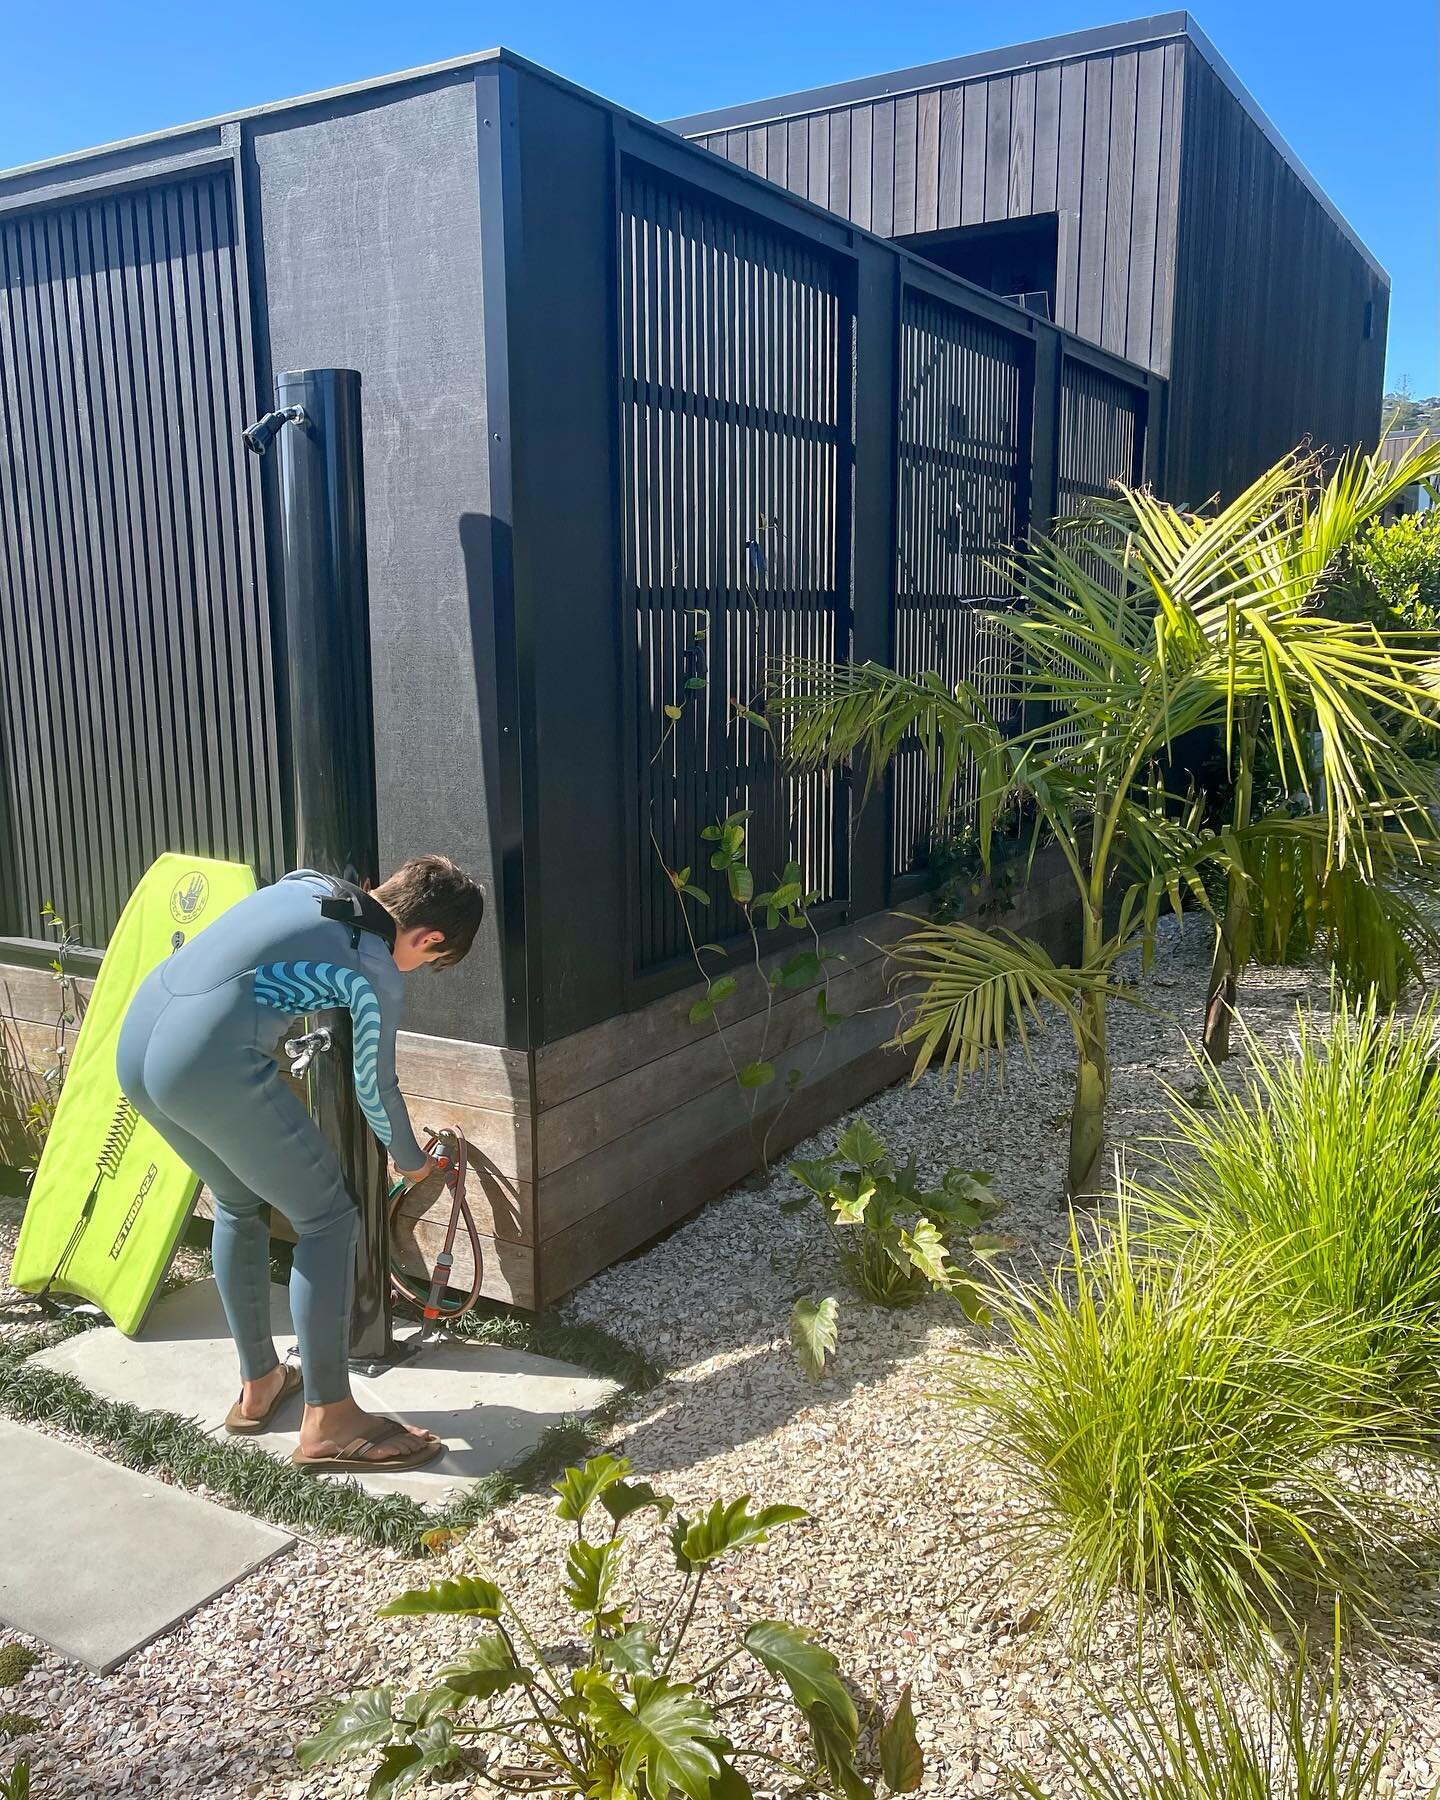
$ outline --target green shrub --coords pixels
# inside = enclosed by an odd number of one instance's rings
[[[0,1689],[18,1686],[39,1660],[35,1652],[14,1641],[0,1647]]]
[[[1440,627],[1440,516],[1434,511],[1406,515],[1387,525],[1371,524],[1351,553],[1345,577],[1327,599],[1325,611],[1336,616],[1373,622],[1382,632],[1409,629],[1433,632]]]
[[[952,1259],[958,1246],[978,1255],[1005,1243],[977,1230],[1001,1205],[990,1195],[988,1174],[949,1168],[937,1189],[921,1190],[914,1157],[898,1170],[884,1144],[862,1118],[856,1120],[843,1133],[835,1151],[824,1157],[791,1161],[789,1171],[808,1193],[782,1204],[785,1211],[795,1211],[817,1200],[846,1278],[864,1298],[884,1307],[910,1306],[932,1292],[949,1293],[976,1324],[989,1321],[974,1278]],[[818,1377],[838,1343],[838,1304],[832,1295],[820,1301],[802,1295],[791,1314],[791,1341],[806,1372]]]
[[[632,1481],[627,1460],[602,1454],[557,1481],[557,1515],[575,1528],[564,1561],[564,1593],[576,1613],[574,1646],[541,1648],[512,1600],[493,1582],[478,1574],[407,1592],[381,1610],[387,1616],[413,1620],[444,1613],[474,1620],[476,1639],[457,1661],[439,1671],[434,1686],[405,1696],[385,1686],[366,1690],[344,1702],[297,1752],[302,1769],[364,1755],[378,1762],[366,1794],[376,1800],[402,1793],[431,1773],[468,1778],[466,1788],[586,1796],[591,1800],[664,1800],[677,1791],[689,1800],[751,1800],[750,1767],[765,1792],[873,1800],[875,1774],[895,1793],[910,1793],[922,1783],[923,1766],[907,1687],[887,1721],[872,1708],[862,1715],[832,1653],[805,1632],[780,1621],[759,1620],[737,1635],[726,1653],[687,1678],[680,1660],[702,1591],[714,1565],[806,1516],[800,1508],[774,1505],[752,1514],[747,1496],[687,1519],[647,1483]],[[627,1521],[647,1511],[666,1521],[678,1582],[672,1602],[645,1620],[622,1597]],[[793,1761],[743,1741],[746,1723],[735,1702],[756,1699],[768,1689],[793,1701],[807,1728],[810,1748]],[[743,1663],[761,1684],[739,1696],[716,1694],[716,1677]]]
[[[1219,1677],[1210,1674],[1192,1694],[1171,1660],[1166,1663],[1159,1699],[1140,1691],[1122,1712],[1109,1700],[1097,1700],[1097,1709],[1118,1738],[1116,1753],[1097,1747],[1092,1733],[1056,1732],[1050,1738],[1080,1800],[1371,1800],[1382,1792],[1386,1736],[1346,1721],[1339,1702],[1338,1651],[1329,1688],[1317,1706],[1303,1651],[1286,1676],[1271,1675],[1261,1691],[1261,1709],[1243,1707]],[[1029,1800],[1047,1800],[1046,1791],[1024,1773],[1015,1774],[1015,1788]]]
[[[8,1775],[0,1774],[0,1800],[28,1800],[31,1794],[30,1773],[30,1763],[28,1757],[21,1757],[15,1762]]]
[[[1338,1347],[1374,1369],[1384,1397],[1376,1426],[1381,1433],[1398,1429],[1407,1448],[1414,1430],[1391,1402],[1433,1416],[1440,1407],[1440,1112],[1434,1042],[1440,1011],[1430,1002],[1410,1024],[1386,1015],[1371,1000],[1336,1003],[1328,1036],[1302,1014],[1293,1053],[1275,1054],[1248,1036],[1250,1073],[1243,1088],[1234,1092],[1207,1070],[1200,1104],[1172,1095],[1175,1125],[1159,1173],[1145,1178],[1153,1231],[1172,1242],[1202,1238],[1218,1266],[1269,1258],[1272,1297],[1291,1318],[1352,1320]]]
[[[1020,1504],[1000,1529],[1013,1556],[1039,1564],[1052,1606],[1083,1644],[1112,1595],[1131,1596],[1142,1638],[1154,1619],[1167,1632],[1184,1623],[1240,1657],[1298,1632],[1315,1603],[1334,1598],[1356,1626],[1379,1627],[1389,1610],[1387,1567],[1405,1563],[1406,1516],[1357,1465],[1339,1473],[1361,1438],[1360,1416],[1380,1417],[1384,1398],[1367,1370],[1336,1352],[1344,1331],[1333,1321],[1284,1320],[1270,1299],[1275,1272],[1258,1257],[1220,1267],[1204,1253],[1162,1257],[1135,1239],[1124,1204],[1116,1223],[1083,1250],[1073,1220],[1070,1258],[1044,1281],[997,1278],[989,1302],[1011,1339],[1009,1347],[957,1361],[947,1383],[959,1405],[977,1416]]]
[[[907,1305],[935,1290],[952,1292],[965,1301],[970,1288],[951,1260],[957,1245],[969,1249],[979,1226],[1001,1208],[989,1191],[990,1176],[979,1171],[949,1168],[937,1189],[921,1189],[913,1157],[899,1170],[885,1145],[863,1119],[856,1119],[841,1136],[835,1151],[824,1157],[791,1161],[788,1172],[820,1203],[845,1272],[864,1297],[881,1306]],[[808,1203],[799,1198],[786,1204],[788,1211]]]

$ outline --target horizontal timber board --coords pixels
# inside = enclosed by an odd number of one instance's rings
[[[761,1096],[755,1115],[756,1159],[766,1124],[789,1096],[792,1110],[804,1094],[834,1072],[892,1039],[899,1019],[895,1007],[889,1006],[853,1015],[829,1032],[820,1032],[795,1045],[775,1062],[775,1081],[764,1089],[745,1091],[732,1082],[715,1087],[544,1178],[537,1189],[537,1234],[540,1245],[641,1183],[745,1126],[753,1093]],[[798,1070],[803,1080],[791,1097],[786,1084],[791,1069]]]
[[[534,1242],[533,1186],[527,1181],[518,1181],[495,1167],[470,1143],[465,1197],[479,1229],[501,1241],[530,1244]],[[401,1212],[411,1216],[427,1211],[449,1214],[448,1192],[438,1174],[413,1186],[401,1201]]]
[[[52,972],[9,964],[0,964],[0,1016],[49,1026],[57,1022],[61,1009],[61,983]],[[94,985],[93,979],[76,980],[76,996],[80,1003],[78,1010],[82,1012]]]
[[[33,1022],[22,1018],[0,1016],[0,1050],[5,1060],[0,1062],[0,1071],[11,1061],[25,1065],[37,1072],[48,1069],[56,1062],[56,1032],[53,1024]],[[68,1043],[73,1047],[74,1031],[68,1033]]]
[[[529,1052],[402,1031],[397,1036],[397,1069],[401,1086],[405,1093],[432,1097],[444,1102],[498,1110],[528,1112],[531,1107],[531,1076]]]
[[[499,1240],[481,1230],[480,1239],[484,1268],[481,1292],[483,1297],[528,1310],[536,1308],[535,1250],[532,1245]],[[288,1243],[295,1243],[295,1234],[287,1219],[271,1208],[271,1238]],[[203,1189],[197,1210],[204,1218],[213,1218],[213,1202],[208,1191]]]
[[[531,1180],[533,1156],[532,1129],[529,1115],[521,1115],[463,1105],[413,1093],[402,1085],[402,1093],[413,1127],[423,1143],[429,1129],[452,1125],[463,1132],[469,1145],[504,1178],[525,1182]]]
[[[624,1256],[636,1250],[739,1181],[759,1165],[750,1131],[742,1128],[699,1147],[681,1161],[657,1173],[542,1243],[539,1253],[542,1300],[548,1306]],[[772,1155],[787,1149],[875,1093],[906,1076],[910,1059],[900,1052],[878,1046],[862,1053],[800,1091],[777,1127],[771,1142]]]
[[[668,1055],[694,1042],[696,1027],[689,1022],[689,1008],[706,992],[705,983],[697,982],[631,1013],[620,1014],[535,1051],[537,1103],[542,1112],[646,1063]],[[912,928],[905,920],[889,913],[875,913],[824,938],[824,945],[835,957],[844,956],[849,967],[858,968],[880,956],[884,948]],[[740,984],[736,995],[726,1003],[726,1017],[735,1023],[763,1009],[768,989],[752,966],[733,968],[738,952],[728,962],[717,967],[714,973],[734,972]],[[798,935],[790,945],[761,961],[767,975],[810,942]],[[907,909],[919,914],[927,909],[928,899],[920,895]]]
[[[828,991],[817,986],[795,993],[777,992],[770,1016],[758,1011],[732,1021],[729,1000],[719,1008],[724,1040],[710,1022],[690,1026],[691,1042],[665,1056],[657,1057],[537,1115],[538,1165],[542,1180],[574,1161],[719,1085],[734,1089],[735,1071],[762,1057],[772,1062],[794,1045],[815,1036],[818,1027],[817,994]],[[885,1003],[892,971],[882,958],[874,957],[859,966],[831,962],[827,1004],[841,1018]]]

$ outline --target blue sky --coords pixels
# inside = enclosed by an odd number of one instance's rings
[[[5,100],[0,110],[0,168],[502,43],[643,114],[659,118],[1158,11],[1126,0],[1017,0],[991,5],[913,0],[877,5],[874,0],[734,0],[703,7],[677,0],[537,0],[508,4],[375,0],[185,0],[68,3],[0,0],[0,44],[4,44]],[[1327,0],[1202,0],[1194,16],[1391,274],[1394,285],[1389,346],[1390,383],[1407,378],[1417,396],[1440,391],[1437,357],[1436,8],[1391,9]]]

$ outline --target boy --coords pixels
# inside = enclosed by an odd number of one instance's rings
[[[261,1432],[303,1384],[305,1404],[294,1463],[310,1469],[415,1468],[442,1454],[445,1445],[435,1436],[362,1411],[349,1394],[348,1356],[358,1214],[331,1148],[280,1074],[273,1049],[301,1014],[339,1006],[352,1013],[356,1098],[402,1176],[418,1180],[430,1167],[417,1142],[395,1079],[395,1046],[405,975],[422,966],[451,967],[468,952],[483,912],[480,888],[445,857],[412,858],[370,895],[309,870],[295,872],[233,906],[151,972],[130,1005],[118,1039],[117,1071],[124,1094],[210,1189],[214,1197],[213,1260],[216,1281],[241,1363],[242,1391],[225,1424],[235,1434]],[[268,1204],[283,1212],[297,1232],[289,1294],[302,1368],[281,1366],[271,1336]]]

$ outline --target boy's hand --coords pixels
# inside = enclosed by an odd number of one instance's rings
[[[440,1166],[433,1157],[427,1157],[422,1165],[415,1169],[405,1169],[396,1164],[397,1174],[408,1184],[415,1185],[430,1175],[436,1173]]]

